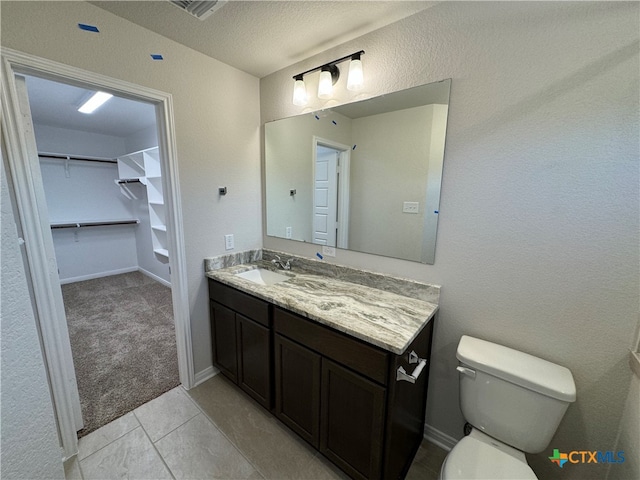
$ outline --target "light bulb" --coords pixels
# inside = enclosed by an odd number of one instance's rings
[[[295,79],[294,85],[293,98],[293,104],[298,106],[302,106],[306,105],[308,100],[305,83],[301,76]]]
[[[348,77],[347,82],[347,89],[351,91],[359,90],[363,87],[364,81],[362,63],[359,55],[351,59],[349,67]]]
[[[114,95],[104,92],[98,91],[81,106],[78,110],[79,112],[87,114],[93,113],[95,110],[101,106]]]
[[[333,84],[331,72],[328,68],[326,70],[323,68],[320,74],[319,82],[318,87],[318,97],[322,99],[326,99],[331,98],[333,88]]]

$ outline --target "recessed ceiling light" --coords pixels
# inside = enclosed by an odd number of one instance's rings
[[[98,108],[111,98],[114,95],[104,92],[98,91],[77,110],[82,113],[88,114],[92,113]]]

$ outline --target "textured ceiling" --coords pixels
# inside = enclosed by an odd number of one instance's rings
[[[319,53],[430,7],[435,2],[415,1],[315,1],[267,0],[255,1],[231,0],[205,20],[200,20],[165,1],[91,1],[94,5],[202,53],[260,78]]]
[[[413,1],[329,1],[319,0],[307,1],[267,0],[255,1],[231,0],[206,20],[198,20],[166,1],[95,1],[90,3],[184,45],[258,77],[262,77],[433,5],[433,2]],[[155,111],[152,105],[114,97],[91,116],[77,112],[78,105],[92,92],[80,88],[30,76],[27,80],[33,119],[36,124],[54,126],[121,137],[125,137],[155,123]]]

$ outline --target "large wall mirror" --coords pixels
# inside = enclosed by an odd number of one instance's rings
[[[431,264],[434,262],[437,225],[451,79],[442,81],[320,111],[265,123],[266,235]]]

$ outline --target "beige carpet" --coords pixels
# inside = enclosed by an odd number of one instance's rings
[[[80,438],[180,384],[179,379],[171,294],[170,289],[138,272],[134,272],[64,285],[62,287],[74,363],[81,401],[84,427],[78,434]]]

